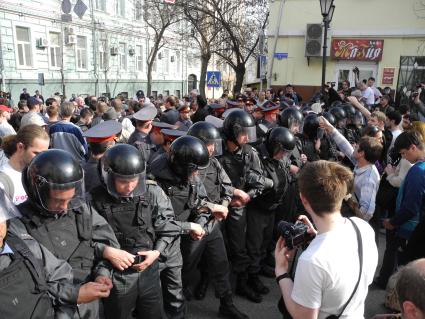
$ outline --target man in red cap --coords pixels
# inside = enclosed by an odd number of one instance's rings
[[[13,135],[17,133],[9,123],[10,117],[11,117],[12,109],[4,105],[0,105],[0,137],[6,136],[9,135]]]

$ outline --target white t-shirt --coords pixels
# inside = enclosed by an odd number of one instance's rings
[[[362,92],[362,96],[366,99],[366,103],[369,105],[374,105],[375,103],[375,96],[373,91],[372,88],[368,87],[363,91]]]
[[[357,282],[359,270],[359,260],[356,234],[353,226],[347,218],[344,223],[331,231],[317,235],[305,251],[301,254],[297,265],[292,296],[293,301],[305,307],[315,309],[319,308],[319,319],[325,318],[330,315],[339,315],[343,307],[348,300]],[[353,218],[361,233],[363,245],[363,270],[358,289],[341,317],[355,319],[364,318],[364,304],[368,291],[368,286],[372,283],[378,260],[378,253],[375,241],[374,231],[368,223],[358,218]]]
[[[16,170],[10,166],[9,162],[6,162],[1,168],[0,166],[0,170],[8,175],[13,183],[14,187],[14,192],[12,200],[15,205],[17,205],[25,201],[26,201],[27,197],[28,197],[23,187],[21,179],[22,173]],[[0,186],[3,190],[4,189],[4,185],[0,182]]]

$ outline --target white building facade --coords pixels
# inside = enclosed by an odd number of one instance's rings
[[[45,96],[49,96],[56,92],[64,93],[68,98],[72,95],[106,95],[114,97],[121,93],[132,97],[139,88],[146,92],[147,76],[147,57],[154,41],[149,37],[149,31],[143,21],[142,0],[82,0],[87,8],[81,20],[75,12],[76,3],[82,1],[72,0],[70,13],[64,17],[62,1],[56,0],[1,0],[0,5],[0,66],[1,90],[12,93],[12,98],[17,99],[24,87],[31,95],[37,89]],[[160,94],[182,96],[193,88],[197,88],[200,68],[198,56],[195,49],[188,46],[188,42],[182,34],[166,33],[167,43],[159,52],[153,67],[152,95]],[[184,30],[185,21],[176,27]],[[66,21],[71,16],[73,21]]]

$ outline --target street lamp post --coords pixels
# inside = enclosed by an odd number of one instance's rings
[[[333,4],[334,0],[320,0],[321,12],[323,19],[324,34],[323,43],[322,67],[322,82],[321,80],[322,88],[322,93],[324,96],[325,90],[326,68],[326,64],[327,42],[327,33],[329,26],[330,23],[332,19],[335,7]]]

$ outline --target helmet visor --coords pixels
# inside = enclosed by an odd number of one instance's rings
[[[60,184],[49,182],[41,176],[36,176],[35,193],[38,198],[40,205],[49,212],[58,213],[62,213],[68,210],[79,208],[86,202],[85,193],[84,178],[74,182]]]
[[[119,198],[129,198],[136,197],[140,196],[144,194],[146,190],[146,176],[145,172],[137,174],[131,175],[123,175],[119,174],[109,171],[102,170],[103,179],[106,184],[108,192],[113,196]]]
[[[212,145],[214,148],[213,154],[212,155],[213,157],[220,156],[223,154],[222,149],[222,139],[215,139],[211,140],[208,140],[206,144],[206,145],[209,150]]]
[[[240,138],[242,136],[246,136],[248,140],[247,142],[250,143],[256,142],[257,141],[256,126],[251,126],[247,127],[242,127],[241,130],[237,136],[237,138]]]
[[[299,121],[299,120],[292,116],[291,115],[288,119],[288,128],[291,132],[296,133],[301,132],[303,125],[303,121]]]
[[[8,220],[17,217],[21,217],[20,213],[6,194],[4,190],[0,187],[0,223],[6,222]]]

